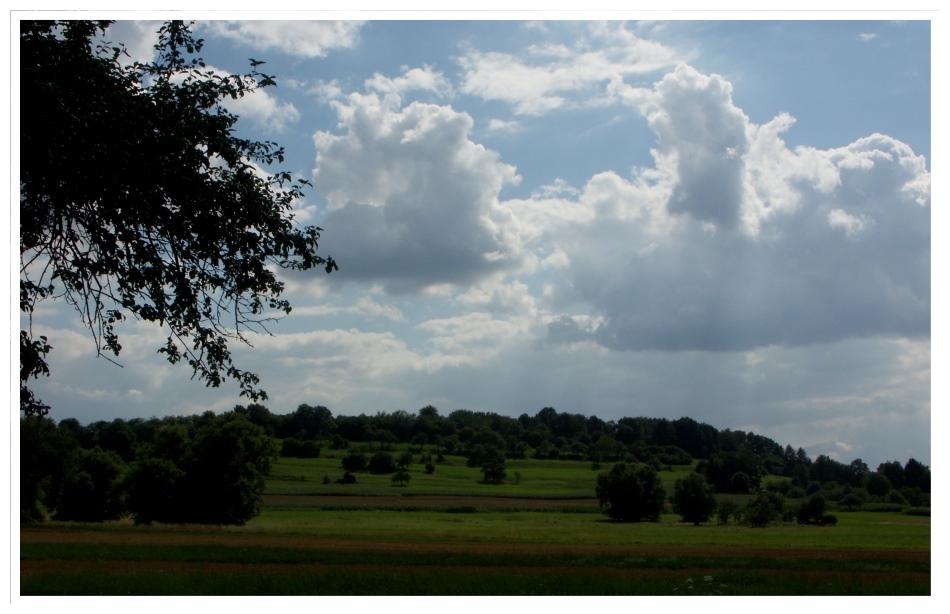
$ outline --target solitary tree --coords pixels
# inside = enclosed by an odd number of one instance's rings
[[[674,485],[674,491],[672,501],[674,512],[679,514],[684,522],[690,522],[696,525],[709,519],[716,507],[716,500],[712,489],[702,475],[694,472],[676,481]]]
[[[663,508],[665,493],[658,473],[652,466],[640,463],[634,464],[617,463],[609,471],[598,474],[596,494],[603,510],[611,519],[628,522],[644,520],[658,520]]]
[[[483,476],[483,482],[491,484],[500,484],[504,482],[507,476],[506,471],[506,460],[504,454],[496,448],[490,448],[490,453],[483,458],[481,464],[481,472]]]
[[[266,167],[284,160],[284,151],[274,142],[257,142],[237,137],[233,132],[237,119],[224,104],[276,83],[258,70],[254,61],[250,73],[238,76],[210,70],[197,54],[203,45],[183,22],[171,21],[160,27],[154,61],[123,64],[124,46],[104,41],[110,21],[24,21],[20,23],[21,130],[20,135],[20,308],[27,321],[20,335],[21,410],[29,416],[50,411],[29,387],[29,379],[50,374],[46,355],[53,349],[48,338],[33,329],[32,315],[39,300],[59,296],[76,309],[100,356],[119,356],[121,347],[116,325],[130,317],[166,326],[167,338],[159,349],[172,364],[185,360],[195,376],[216,387],[229,378],[237,380],[243,395],[255,400],[266,398],[256,375],[233,364],[228,341],[247,342],[247,331],[267,332],[266,324],[291,311],[275,269],[307,270],[321,265],[328,273],[337,267],[333,259],[316,255],[321,228],[295,226],[292,206],[308,182]]]

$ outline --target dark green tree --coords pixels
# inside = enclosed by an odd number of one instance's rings
[[[370,458],[368,466],[370,472],[376,474],[380,474],[393,473],[398,469],[395,461],[393,455],[388,452],[382,451],[378,451]]]
[[[506,469],[507,469],[505,456],[503,452],[496,448],[486,448],[486,454],[482,456],[480,463],[484,482],[491,484],[500,484],[504,482],[507,476]]]
[[[870,495],[878,497],[885,497],[891,490],[891,485],[888,479],[881,473],[874,472],[869,474],[867,477],[865,487]]]
[[[393,474],[391,479],[392,483],[398,486],[406,486],[412,478],[410,474],[406,469],[401,469]]]
[[[738,522],[738,516],[741,511],[741,506],[733,500],[720,500],[716,509],[718,522],[721,524],[728,524],[730,516]]]
[[[890,461],[879,464],[877,472],[885,476],[893,488],[898,490],[904,487],[904,468],[899,461]]]
[[[52,420],[39,416],[26,416],[19,421],[20,509],[21,522],[44,520],[49,512],[54,511],[59,502],[66,476],[74,470],[79,446],[74,436],[66,429],[58,429]]]
[[[746,523],[753,527],[764,527],[770,523],[782,517],[784,510],[784,497],[778,493],[768,492],[760,492],[752,499],[747,503],[743,511],[743,517]]]
[[[355,472],[364,471],[367,466],[367,460],[365,454],[359,450],[351,449],[348,455],[344,456],[341,460],[341,465],[346,472]]]
[[[827,503],[823,496],[817,494],[812,496],[801,504],[797,513],[797,520],[799,524],[821,524],[823,516],[824,518]]]
[[[684,522],[689,522],[697,525],[709,519],[716,507],[716,500],[711,487],[702,475],[695,472],[675,481],[672,501],[673,511],[679,514]]]
[[[907,461],[904,467],[904,486],[920,488],[923,493],[930,493],[930,481],[931,477],[929,467],[912,458]]]
[[[191,445],[179,466],[184,473],[179,484],[181,498],[179,507],[186,516],[185,521],[209,524],[243,524],[258,513],[270,464],[278,455],[279,449],[276,443],[264,430],[248,421],[246,417],[233,412],[215,417],[196,429]]]
[[[665,494],[658,472],[650,465],[639,463],[633,464],[617,463],[609,471],[599,474],[595,491],[602,509],[611,519],[627,522],[645,520],[657,521],[663,509]]]
[[[126,466],[117,453],[96,448],[79,450],[75,468],[66,476],[61,496],[54,518],[61,520],[96,522],[119,519],[124,507],[121,479]]]
[[[267,397],[256,375],[233,364],[229,341],[246,342],[246,331],[267,331],[266,324],[291,310],[275,268],[306,270],[322,265],[328,273],[337,267],[332,258],[317,255],[320,228],[296,226],[291,208],[308,183],[280,170],[263,176],[257,171],[283,162],[284,152],[276,143],[244,140],[233,133],[238,118],[225,105],[276,82],[253,65],[249,74],[235,75],[209,70],[198,55],[203,45],[180,20],[167,22],[159,29],[155,61],[123,63],[124,46],[107,41],[109,21],[20,21],[20,310],[28,321],[20,335],[20,409],[26,414],[45,414],[49,409],[29,388],[30,379],[49,374],[47,355],[52,348],[46,336],[35,332],[32,317],[38,301],[59,297],[76,309],[100,356],[118,357],[121,349],[117,326],[129,317],[166,326],[167,339],[159,349],[172,364],[185,360],[195,376],[216,387],[229,378],[238,381],[242,394],[256,400]]]
[[[185,473],[172,461],[164,458],[152,457],[135,462],[125,481],[126,503],[136,524],[149,524],[154,521],[170,522],[184,519],[189,502],[183,500],[180,488]]]

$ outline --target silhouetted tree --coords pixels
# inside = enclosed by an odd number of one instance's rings
[[[126,502],[136,524],[149,524],[154,521],[173,521],[186,517],[180,506],[185,506],[189,503],[181,499],[180,486],[184,473],[173,461],[162,458],[146,458],[134,464],[125,482]]]
[[[219,416],[212,416],[196,428],[190,446],[178,466],[184,472],[174,490],[178,496],[178,513],[182,515],[177,521],[207,524],[243,524],[259,513],[266,478],[270,471],[270,463],[278,455],[277,445],[262,428],[250,422],[246,417],[232,412]]]
[[[684,522],[690,522],[696,525],[709,519],[716,506],[716,501],[713,490],[702,475],[694,472],[687,475],[674,483],[674,491],[672,499],[673,511],[679,514]]]
[[[891,485],[888,479],[883,474],[876,472],[868,474],[865,487],[870,495],[880,497],[885,497],[891,490]]]
[[[394,473],[397,469],[397,465],[392,454],[384,451],[378,451],[370,458],[368,466],[370,472],[376,474]]]
[[[348,455],[344,456],[341,460],[341,464],[344,470],[348,472],[354,472],[365,471],[367,464],[367,460],[365,454],[358,450],[351,449]]]
[[[904,469],[900,462],[895,460],[882,463],[877,467],[877,472],[885,476],[893,488],[898,490],[904,487]]]
[[[797,514],[797,521],[801,524],[820,524],[825,513],[826,505],[826,499],[822,496],[817,494],[812,496],[800,505]]]
[[[617,463],[609,471],[599,474],[595,491],[602,509],[611,519],[627,522],[646,520],[658,520],[663,508],[665,493],[658,472],[651,466],[641,463],[631,464]]]
[[[738,521],[737,517],[741,511],[741,506],[733,500],[722,500],[719,501],[716,509],[718,522],[721,524],[728,524],[730,516]]]
[[[68,429],[58,429],[53,421],[41,416],[26,416],[19,421],[20,513],[21,522],[42,520],[58,505],[64,482],[68,473],[72,470],[79,448],[78,443]]]
[[[120,486],[120,479],[125,467],[121,458],[115,452],[94,448],[80,450],[73,470],[66,476],[58,506],[54,517],[59,520],[98,522],[117,519],[123,511],[122,490]]]
[[[506,460],[502,451],[496,448],[486,448],[486,452],[482,457],[480,463],[484,482],[491,484],[500,484],[504,482],[507,476],[506,471]]]
[[[920,488],[923,493],[930,493],[930,469],[915,459],[910,458],[905,465],[903,473],[904,477],[904,487]]]
[[[21,410],[30,416],[50,410],[29,388],[29,379],[50,374],[46,358],[51,347],[47,337],[34,332],[32,318],[37,302],[56,296],[73,306],[92,335],[97,354],[118,356],[121,349],[116,325],[129,317],[167,326],[167,339],[159,349],[171,363],[185,362],[209,386],[219,386],[227,377],[238,381],[242,394],[256,400],[266,397],[255,374],[234,366],[228,341],[245,341],[246,330],[266,330],[270,311],[290,313],[276,268],[306,270],[322,265],[328,273],[337,267],[333,259],[316,255],[321,228],[295,226],[292,207],[308,183],[282,171],[266,176],[258,170],[283,161],[284,151],[276,143],[245,140],[233,134],[237,118],[224,104],[276,83],[253,65],[250,74],[234,75],[208,69],[198,56],[204,41],[194,38],[185,22],[169,21],[159,29],[154,61],[123,63],[124,46],[104,41],[110,21],[20,21],[20,309],[30,322],[20,333]]]
[[[784,497],[777,493],[761,492],[748,502],[743,510],[743,517],[746,523],[753,527],[763,527],[770,523],[782,517],[784,510]]]

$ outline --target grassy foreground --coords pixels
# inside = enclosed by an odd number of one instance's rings
[[[129,523],[86,524],[50,523],[20,527],[20,592],[24,595],[761,595],[929,595],[931,590],[930,518],[890,513],[838,512],[839,525],[823,527],[780,524],[761,529],[730,525],[683,525],[671,514],[657,523],[615,524],[604,519],[591,496],[596,475],[589,463],[510,461],[507,485],[478,484],[477,471],[452,458],[430,475],[415,469],[409,487],[392,487],[388,476],[360,475],[358,485],[335,485],[338,459],[282,460],[275,467],[262,513],[244,527],[153,526],[137,527]],[[663,475],[665,481],[676,479],[673,471]],[[514,470],[520,472],[519,484],[512,481]]]

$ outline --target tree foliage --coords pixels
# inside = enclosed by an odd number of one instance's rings
[[[135,422],[139,435],[130,460],[126,462],[118,453],[100,446],[101,434],[110,432],[109,423],[99,423],[82,428],[64,420],[58,428],[46,417],[28,416],[21,419],[21,517],[22,521],[41,520],[49,516],[61,520],[99,521],[116,519],[128,513],[139,523],[162,522],[220,524],[242,524],[258,513],[271,461],[279,451],[276,442],[243,415],[232,413],[216,416],[210,412],[200,416]],[[133,429],[129,422],[120,422],[123,429]]]
[[[596,492],[601,508],[611,519],[627,522],[634,522],[642,520],[658,520],[664,504],[665,494],[658,472],[651,466],[640,463],[631,464],[617,463],[609,471],[598,474]]]
[[[292,206],[308,183],[280,170],[271,174],[265,169],[284,160],[284,150],[274,142],[256,142],[234,136],[237,118],[225,105],[276,82],[253,66],[250,74],[233,75],[212,71],[198,56],[203,44],[182,21],[166,22],[159,31],[154,61],[123,63],[124,46],[105,41],[109,21],[22,21],[20,28],[21,125],[20,140],[20,309],[29,322],[20,334],[21,409],[29,416],[50,410],[29,388],[29,379],[49,374],[46,356],[52,348],[47,337],[33,331],[32,315],[39,300],[58,296],[74,307],[91,335],[98,355],[117,357],[122,349],[117,326],[128,317],[161,324],[168,331],[165,343],[158,349],[172,364],[184,360],[198,378],[215,387],[229,378],[237,381],[243,394],[255,400],[267,397],[256,375],[233,364],[228,341],[247,342],[247,331],[266,332],[268,323],[291,311],[277,269],[307,270],[322,265],[328,273],[337,267],[332,258],[316,255],[321,228],[295,226]]]
[[[716,507],[716,500],[711,487],[702,475],[697,473],[691,473],[674,482],[674,491],[672,499],[673,511],[679,514],[684,522],[689,522],[696,525],[709,519]]]
[[[753,527],[764,527],[770,523],[782,517],[784,513],[784,497],[778,493],[761,491],[755,497],[748,501],[743,511],[743,516],[747,524]]]

